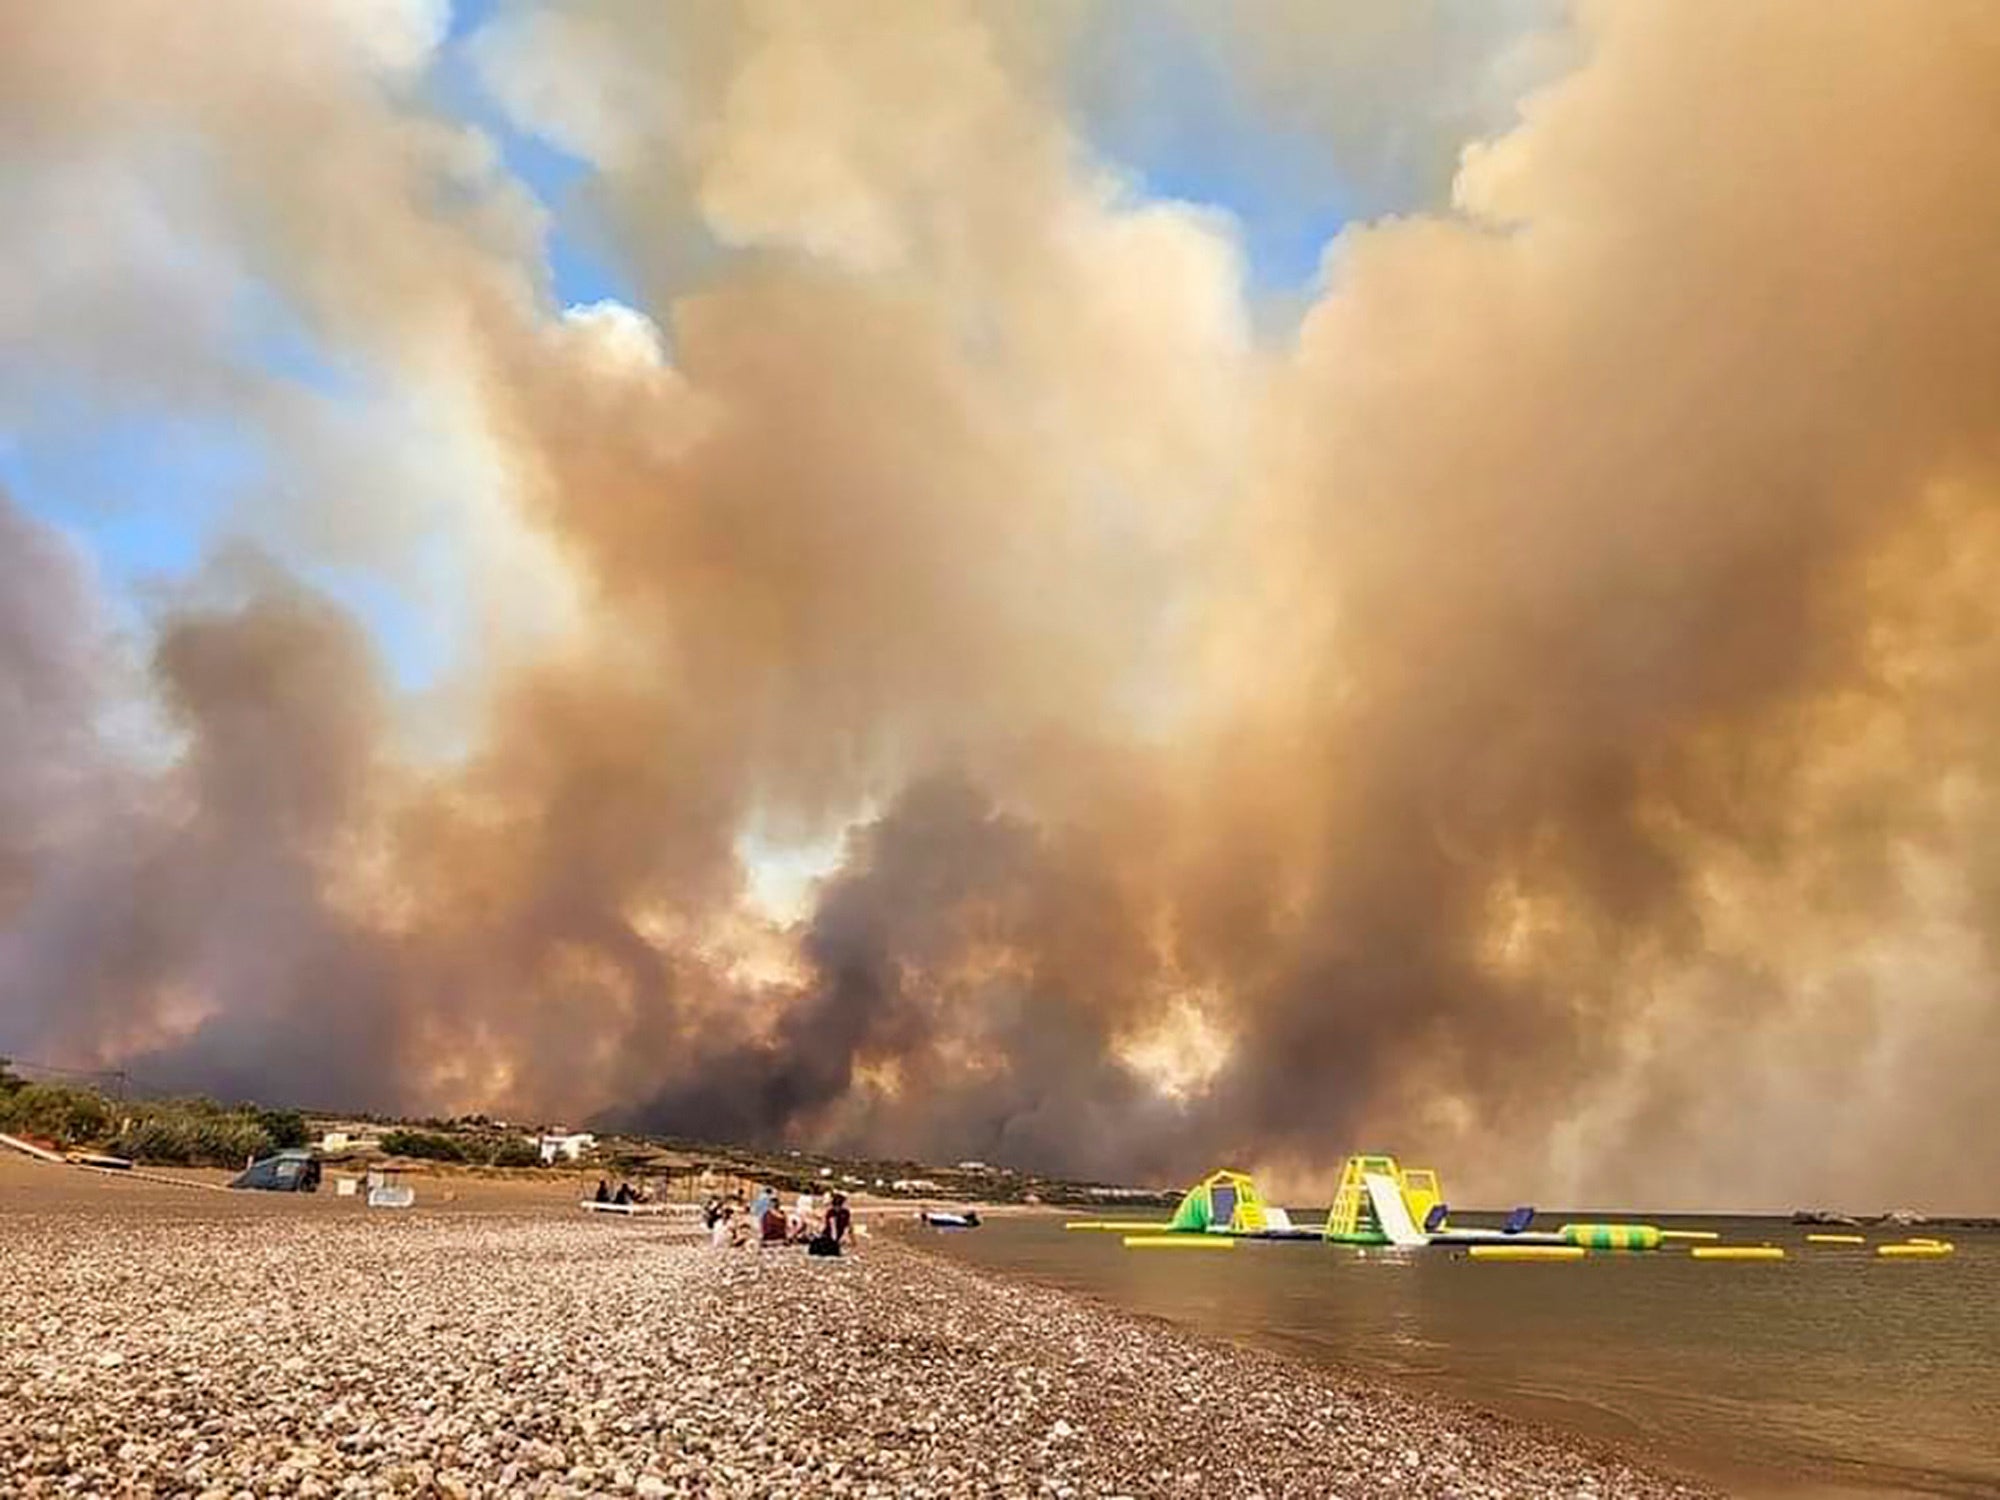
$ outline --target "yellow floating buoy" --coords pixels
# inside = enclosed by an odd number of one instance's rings
[[[1809,1243],[1862,1245],[1866,1243],[1865,1236],[1857,1234],[1809,1233],[1804,1237]]]
[[[1127,1248],[1169,1248],[1234,1250],[1236,1242],[1233,1237],[1203,1233],[1178,1233],[1157,1235],[1126,1235],[1122,1243]]]
[[[1662,1241],[1714,1241],[1720,1238],[1719,1232],[1711,1230],[1685,1230],[1661,1229],[1658,1237]]]
[[[1954,1254],[1955,1248],[1950,1242],[1925,1241],[1900,1244],[1886,1244],[1878,1246],[1876,1252],[1878,1256],[1894,1258],[1939,1258]]]
[[[1580,1245],[1472,1245],[1468,1252],[1473,1259],[1503,1261],[1571,1261],[1585,1258],[1587,1251]]]
[[[1692,1258],[1722,1260],[1783,1260],[1786,1253],[1782,1247],[1766,1246],[1703,1245],[1692,1248],[1689,1253]]]

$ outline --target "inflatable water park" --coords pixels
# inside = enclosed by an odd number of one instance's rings
[[[1565,1222],[1553,1229],[1534,1229],[1535,1208],[1516,1206],[1498,1225],[1454,1226],[1439,1174],[1430,1168],[1402,1167],[1393,1156],[1364,1154],[1346,1157],[1331,1207],[1319,1227],[1295,1225],[1288,1211],[1267,1202],[1250,1174],[1225,1167],[1187,1189],[1170,1219],[1160,1224],[1127,1219],[1066,1221],[1066,1230],[1118,1232],[1126,1249],[1231,1249],[1240,1241],[1303,1241],[1404,1251],[1447,1249],[1477,1260],[1543,1262],[1576,1261],[1595,1254],[1627,1254],[1683,1250],[1694,1259],[1725,1261],[1782,1261],[1788,1252],[1780,1244],[1723,1244],[1718,1230],[1665,1228],[1644,1222]],[[1874,1245],[1875,1255],[1890,1259],[1939,1259],[1955,1252],[1950,1241],[1915,1237]],[[1807,1234],[1806,1244],[1819,1248],[1867,1249],[1867,1237],[1853,1234]]]

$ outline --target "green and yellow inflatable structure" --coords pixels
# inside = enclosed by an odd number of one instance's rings
[[[1264,1202],[1253,1179],[1248,1174],[1224,1168],[1210,1174],[1185,1193],[1168,1224],[1168,1233],[1264,1234],[1271,1225]]]

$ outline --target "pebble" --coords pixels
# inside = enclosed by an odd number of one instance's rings
[[[540,1211],[243,1215],[221,1203],[211,1213],[11,1212],[0,1216],[0,1492],[34,1499],[85,1494],[335,1497],[667,1496],[1194,1496],[1214,1493],[1214,1454],[1228,1454],[1231,1493],[1264,1496],[1361,1496],[1608,1496],[1676,1500],[1713,1492],[1618,1454],[1431,1399],[1133,1319],[1050,1290],[1007,1283],[879,1233],[853,1256],[817,1261],[794,1251],[713,1251],[669,1221],[612,1224]]]

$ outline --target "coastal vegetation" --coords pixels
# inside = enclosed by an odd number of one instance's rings
[[[219,1102],[202,1096],[124,1101],[82,1082],[28,1079],[0,1059],[0,1132],[30,1137],[66,1149],[99,1150],[142,1164],[237,1168],[248,1158],[305,1145],[326,1129],[356,1136],[352,1143],[330,1148],[329,1159],[348,1162],[375,1156],[474,1170],[537,1168],[543,1163],[530,1127],[477,1114],[411,1120],[356,1112],[338,1115]],[[979,1160],[943,1165],[907,1159],[857,1158],[776,1146],[731,1145],[669,1137],[611,1134],[601,1137],[588,1159],[594,1166],[627,1176],[697,1176],[709,1172],[754,1180],[782,1192],[857,1191],[882,1196],[1079,1207],[1170,1208],[1180,1193],[1049,1177]]]
[[[378,1149],[387,1156],[449,1164],[512,1168],[533,1168],[544,1164],[536,1146],[522,1135],[485,1129],[474,1132],[394,1128],[382,1134]]]
[[[88,1085],[26,1079],[0,1060],[0,1131],[35,1138],[63,1148],[99,1150],[134,1161],[166,1165],[234,1167],[249,1158],[304,1145],[309,1134],[304,1116],[296,1110],[263,1108],[253,1104],[226,1104],[201,1096],[138,1101],[119,1101]]]

